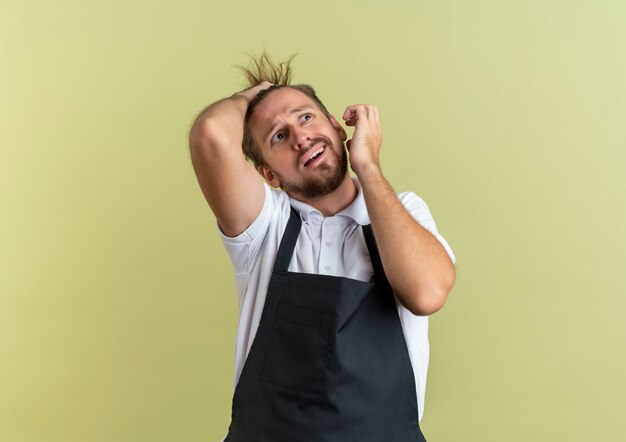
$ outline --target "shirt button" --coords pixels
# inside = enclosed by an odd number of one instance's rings
[[[331,247],[332,245],[333,244],[329,241],[328,241],[324,244],[328,247]]]
[[[327,271],[330,271],[331,269],[331,267],[327,265],[328,266],[326,266],[323,268]]]

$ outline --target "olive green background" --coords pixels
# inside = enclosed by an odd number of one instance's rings
[[[0,2],[0,440],[10,442],[219,441],[229,424],[237,308],[234,280],[211,213],[198,188],[187,150],[187,133],[195,114],[208,104],[241,89],[242,81],[234,66],[265,47],[278,59],[295,53],[296,81],[313,84],[333,114],[340,115],[348,104],[364,102],[379,106],[384,134],[382,169],[397,190],[412,190],[424,198],[457,257],[457,282],[444,309],[430,319],[431,359],[423,429],[429,441],[622,441],[626,432],[625,406],[626,210],[626,7],[624,1],[344,1],[288,2],[40,1]]]

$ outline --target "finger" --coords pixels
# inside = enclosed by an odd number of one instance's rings
[[[354,117],[355,118],[350,118],[350,119],[345,121],[345,124],[348,126],[355,126],[358,120],[358,118]]]
[[[354,106],[348,106],[344,112],[342,116],[342,119],[347,120],[351,118],[355,113],[353,109]]]
[[[355,113],[351,113],[350,111],[346,111],[342,117],[343,120],[346,121],[354,120],[357,118],[357,114]]]
[[[366,110],[367,117],[369,120],[378,122],[379,120],[379,113],[378,109],[375,105],[371,105],[367,104],[369,105],[364,105],[364,106]]]
[[[378,108],[374,107],[375,122],[380,123],[380,116]]]
[[[345,121],[351,118],[356,117],[362,114],[363,114],[364,110],[363,105],[351,105],[346,108],[346,109],[342,117]]]

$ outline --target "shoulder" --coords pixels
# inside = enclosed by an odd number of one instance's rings
[[[228,237],[222,231],[218,229],[223,243],[237,273],[247,272],[252,267],[268,244],[273,244],[284,229],[290,213],[290,200],[284,191],[274,189],[265,183],[265,200],[261,211],[255,220],[240,234],[234,237]]]
[[[456,258],[451,248],[446,240],[439,232],[434,218],[427,203],[419,196],[414,193],[415,192],[401,192],[397,193],[398,197],[411,216],[422,226],[431,232],[440,242],[450,257],[453,263],[456,264]]]
[[[239,242],[252,240],[262,233],[267,226],[274,220],[281,217],[284,213],[288,214],[290,205],[288,196],[281,190],[271,188],[267,183],[263,183],[265,191],[264,202],[261,211],[255,220],[240,234],[234,237],[226,236],[220,229],[220,234],[225,242]]]
[[[412,191],[404,191],[402,192],[397,192],[397,195],[400,201],[406,209],[410,212],[420,210],[425,211],[423,210],[429,211],[428,205],[422,198]]]
[[[429,207],[423,198],[411,191],[406,191],[397,193],[399,199],[405,208],[414,219],[434,234],[437,234],[437,228]]]

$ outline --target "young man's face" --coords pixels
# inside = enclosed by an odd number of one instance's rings
[[[347,137],[345,132],[333,116],[328,118],[311,98],[298,90],[286,87],[274,91],[267,95],[255,109],[249,122],[250,131],[264,158],[266,166],[259,166],[258,170],[273,187],[281,186],[289,195],[298,199],[315,199],[328,194],[337,188],[345,178],[347,173],[347,159],[344,143]]]

